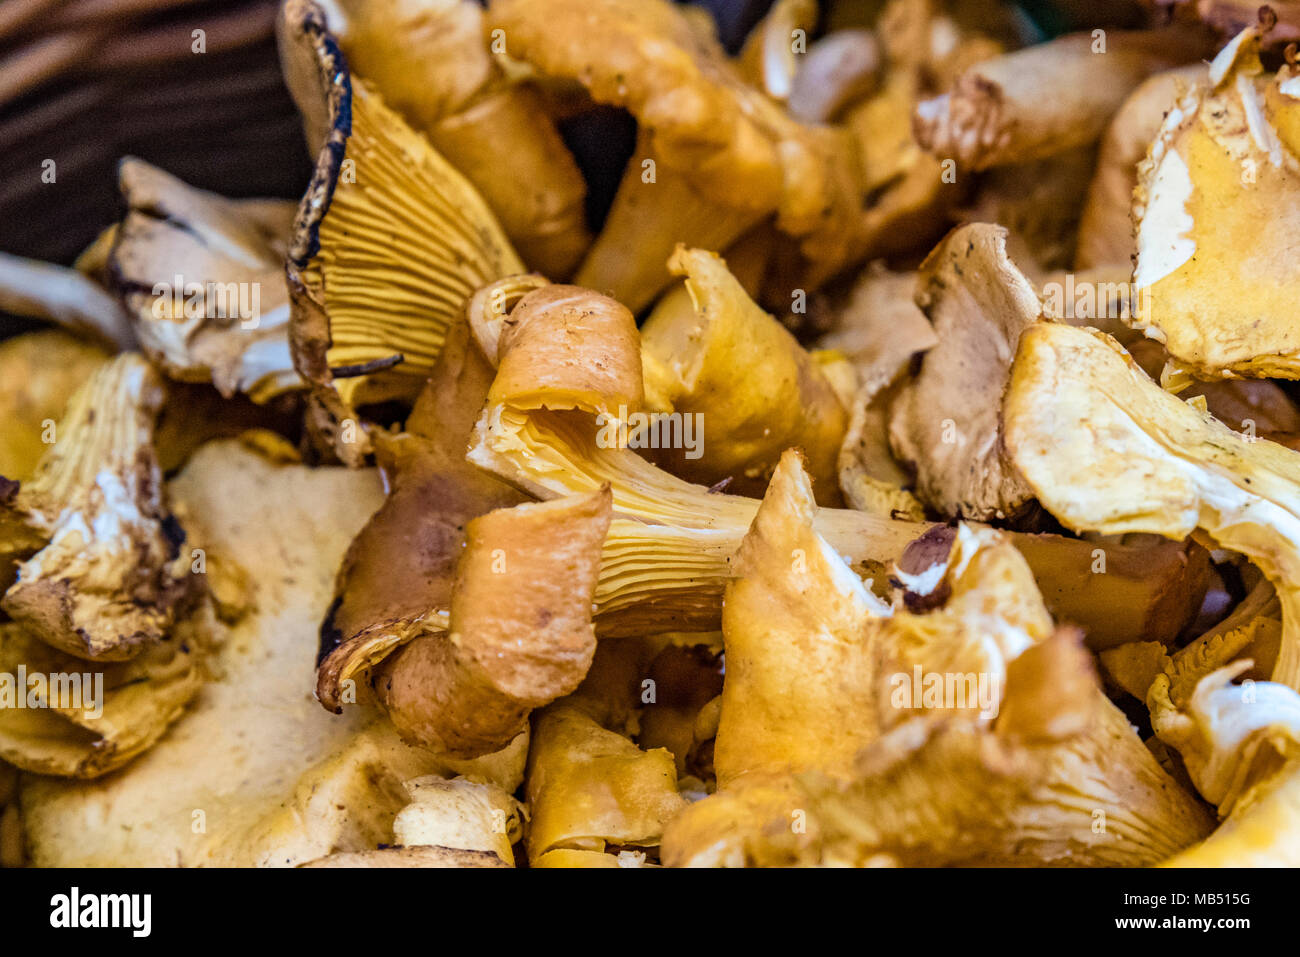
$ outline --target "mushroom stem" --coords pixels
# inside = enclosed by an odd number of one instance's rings
[[[1177,28],[1154,31],[1105,31],[1100,35],[1078,33],[981,62],[958,77],[950,91],[918,104],[914,116],[914,131],[920,145],[938,158],[955,158],[960,165],[976,170],[1047,157],[1093,141],[1103,133],[1106,123],[1136,86],[1151,73],[1187,62],[1205,47],[1196,34]]]
[[[640,135],[634,155],[628,164],[603,229],[592,245],[573,280],[575,284],[609,294],[636,313],[648,305],[672,278],[665,266],[678,244],[721,251],[765,217],[765,210],[730,207],[705,198],[688,183],[685,175],[661,162],[649,137]]]
[[[91,279],[76,270],[52,264],[0,253],[0,309],[17,315],[51,321],[78,335],[89,335],[119,350],[135,349],[136,340],[129,318],[118,300]]]
[[[428,132],[435,147],[476,186],[527,264],[557,281],[564,280],[573,272],[592,242],[585,221],[585,184],[561,137],[545,113],[541,98],[533,90],[520,86],[506,86],[492,92],[459,114],[446,118]],[[504,154],[510,157],[508,165],[499,161]],[[520,183],[528,183],[528,189],[520,190]]]
[[[1115,264],[1129,266],[1137,245],[1133,242],[1131,212],[1133,192],[1137,184],[1137,166],[1158,134],[1166,112],[1176,104],[1182,90],[1206,76],[1204,64],[1197,63],[1153,75],[1135,89],[1115,115],[1103,137],[1086,203],[1079,223],[1074,265],[1079,270]]]
[[[878,84],[882,58],[877,41],[872,31],[861,29],[848,29],[831,33],[815,42],[801,59],[790,89],[788,107],[790,114],[806,123],[827,123],[835,121],[846,107],[872,93]]]
[[[683,611],[662,612],[663,629],[714,630],[721,608],[711,603],[731,573],[729,561],[755,516],[759,503],[756,499],[710,492],[707,487],[686,482],[654,466],[630,448],[598,448],[592,417],[570,412],[523,412],[507,407],[489,408],[480,420],[468,460],[543,500],[611,484],[617,515],[644,523],[641,530],[619,521],[606,545],[599,594],[606,596],[597,616],[601,634],[629,634],[668,601],[683,601]],[[1203,550],[1186,543],[1172,542],[1149,546],[1101,545],[1054,535],[1010,534],[1011,540],[1023,551],[1053,613],[1084,628],[1098,648],[1133,640],[1173,640],[1199,607],[1209,565]],[[856,510],[821,508],[816,515],[816,530],[859,571],[884,576],[910,543],[937,525],[903,521]],[[653,564],[655,577],[630,575],[627,563],[635,556]],[[675,566],[693,569],[685,578],[659,574]]]

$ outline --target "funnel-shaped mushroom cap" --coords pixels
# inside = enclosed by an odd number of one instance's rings
[[[497,510],[470,521],[452,592],[448,633],[415,640],[385,662],[375,676],[374,684],[395,725],[409,739],[457,757],[473,757],[502,749],[525,728],[529,712],[575,689],[590,667],[596,639],[591,622],[592,600],[599,572],[600,552],[611,517],[610,492],[605,489],[593,493]]]
[[[891,407],[890,438],[896,456],[917,471],[917,496],[944,515],[984,521],[1017,517],[1032,505],[1032,493],[1009,460],[1000,435],[1001,399],[1021,333],[1040,318],[1042,310],[1035,287],[1007,257],[1005,228],[974,223],[952,231],[925,260],[918,274],[917,303],[930,319],[939,343],[921,357],[919,374],[903,384]]]
[[[1025,650],[1008,667],[1005,692],[997,722],[985,726],[962,717],[914,718],[899,725],[860,756],[852,782],[836,786],[809,776],[804,786],[815,792],[813,807],[822,835],[822,858],[856,863],[883,854],[904,865],[1014,866],[1029,863],[1082,866],[1151,865],[1208,834],[1211,816],[1162,769],[1120,712],[1102,694],[1075,633],[1062,632]]]
[[[822,502],[836,505],[835,464],[847,424],[847,413],[821,366],[776,319],[754,303],[720,257],[706,251],[679,247],[668,264],[673,274],[686,276],[684,285],[663,298],[642,327],[643,368],[657,388],[652,389],[682,420],[682,440],[687,422],[697,424],[693,444],[665,442],[661,457],[675,473],[708,486],[727,478],[732,493],[757,493],[763,489],[783,451],[794,446],[803,450]]]

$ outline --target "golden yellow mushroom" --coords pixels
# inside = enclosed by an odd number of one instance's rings
[[[388,496],[351,544],[336,575],[336,596],[322,623],[316,690],[320,703],[329,710],[339,710],[348,691],[367,671],[409,639],[446,630],[457,558],[464,547],[466,523],[481,514],[523,502],[526,497],[464,461],[464,447],[491,383],[493,372],[470,338],[467,324],[453,326],[432,378],[417,400],[401,434],[380,438],[376,456],[388,479]],[[406,556],[400,563],[392,561],[395,554]]]
[[[74,395],[56,427],[55,437],[29,482],[6,482],[0,509],[0,553],[7,562],[17,562],[17,576],[0,601],[7,614],[40,640],[73,656],[100,661],[124,661],[166,638],[179,606],[198,583],[181,548],[186,533],[168,511],[153,442],[154,424],[164,395],[157,373],[136,353],[125,353],[99,368]]]
[[[1158,387],[1119,346],[1103,334],[1043,322],[1023,335],[1004,406],[1006,441],[1016,464],[1046,508],[1068,526],[1107,533],[1150,532],[1180,539],[1199,527],[1221,546],[1241,553],[1256,563],[1277,589],[1285,631],[1273,679],[1300,688],[1300,646],[1297,587],[1300,577],[1300,490],[1294,481],[1297,453],[1270,442],[1237,434],[1201,410]]]
[[[1101,142],[1086,204],[1079,222],[1074,267],[1081,270],[1112,264],[1129,266],[1136,249],[1132,234],[1131,212],[1133,191],[1137,184],[1137,166],[1159,132],[1166,113],[1192,85],[1205,77],[1205,65],[1197,63],[1154,74],[1139,85],[1128,97],[1112,119]]]
[[[127,663],[91,664],[52,649],[12,622],[0,626],[0,758],[33,773],[93,779],[123,766],[154,745],[200,691],[204,681],[203,661],[208,653],[206,627],[198,621],[194,627],[180,628],[170,641],[150,647]]]
[[[1182,751],[1191,776],[1206,797],[1228,815],[1228,835],[1250,831],[1256,808],[1284,809],[1288,785],[1278,777],[1295,753],[1300,653],[1297,637],[1297,499],[1294,478],[1296,453],[1268,441],[1238,435],[1199,409],[1158,388],[1114,343],[1096,333],[1044,324],[1025,336],[1016,364],[1006,406],[1008,441],[1016,461],[1046,506],[1069,526],[1111,531],[1140,530],[1178,537],[1198,527],[1220,544],[1250,558],[1273,584],[1281,617],[1280,636],[1269,623],[1267,591],[1236,620],[1239,626],[1211,633],[1178,654],[1154,681],[1147,695],[1158,735]],[[1228,682],[1276,655],[1276,664],[1239,686]],[[1216,837],[1206,846],[1229,848]]]
[[[545,499],[611,487],[616,516],[605,546],[597,618],[604,634],[643,634],[674,630],[712,631],[718,627],[718,600],[729,573],[728,560],[740,543],[758,507],[758,501],[689,483],[652,464],[638,452],[641,432],[616,412],[624,404],[632,417],[648,415],[627,402],[637,394],[640,353],[631,316],[604,297],[572,286],[528,293],[514,309],[527,307],[525,325],[553,331],[535,336],[543,343],[566,342],[573,354],[560,363],[553,349],[539,348],[536,355],[547,363],[550,390],[528,389],[533,373],[504,353],[499,361],[513,365],[510,389],[493,390],[507,401],[490,401],[476,424],[467,460],[531,495]],[[1056,616],[1085,626],[1098,647],[1142,636],[1171,639],[1192,619],[1204,590],[1208,566],[1204,551],[1185,542],[1127,546],[1109,544],[1101,551],[1110,574],[1093,574],[1099,546],[1052,535],[1016,535],[1013,541],[1024,551]],[[891,563],[930,526],[854,510],[825,508],[817,512],[817,529],[860,573],[883,581]],[[578,328],[594,331],[597,316],[605,332],[580,336],[564,331],[579,316]],[[523,408],[507,398],[518,390]]]
[[[833,386],[817,362],[778,321],[753,302],[720,258],[707,251],[678,247],[668,265],[672,274],[686,277],[684,285],[665,296],[641,329],[642,363],[649,393],[664,405],[663,412],[680,415],[684,424],[697,424],[692,445],[660,450],[659,459],[674,473],[708,486],[729,478],[729,492],[744,494],[761,491],[785,448],[802,448],[823,504],[837,503],[836,462],[847,424],[847,414]]]
[[[573,280],[580,285],[611,294],[634,311],[640,311],[670,279],[663,266],[677,243],[723,250],[752,226],[772,216],[803,257],[807,288],[814,288],[850,262],[861,191],[854,144],[844,130],[800,124],[760,91],[748,85],[714,38],[704,32],[696,21],[665,0],[612,0],[593,6],[580,0],[497,0],[488,10],[488,28],[502,31],[508,55],[527,62],[546,76],[580,82],[594,101],[625,108],[638,119],[638,150],[628,165],[607,222]]]
[[[813,529],[813,504],[795,458],[789,455],[778,471],[737,560],[738,577],[728,590],[723,630],[728,659],[715,752],[719,791],[674,819],[664,837],[664,861],[676,864],[864,863],[880,857],[910,864],[1151,863],[1208,833],[1210,818],[1161,768],[1094,680],[1076,633],[1056,632],[1024,560],[999,533],[960,526],[953,554],[928,574],[904,577],[915,612],[881,607]]]
[[[604,491],[499,509],[469,521],[451,595],[447,634],[424,635],[404,646],[377,669],[372,682],[395,725],[407,739],[457,757],[468,758],[500,750],[524,730],[529,712],[574,690],[586,675],[595,650],[591,602],[599,573],[600,549],[610,522],[610,492]]]
[[[1293,378],[1300,374],[1300,336],[1293,318],[1292,300],[1300,282],[1300,270],[1288,245],[1300,216],[1300,69],[1286,64],[1274,75],[1265,72],[1259,58],[1261,26],[1241,32],[1213,61],[1207,81],[1198,85],[1170,109],[1141,166],[1132,214],[1137,226],[1137,257],[1134,281],[1143,309],[1132,324],[1163,343],[1179,369],[1202,378],[1241,376]],[[1224,268],[1231,270],[1232,282],[1224,282]]]
[[[1008,664],[1004,696],[996,721],[984,725],[961,717],[914,717],[896,726],[860,756],[849,784],[806,778],[821,833],[819,853],[823,861],[861,864],[882,856],[901,865],[1052,866],[1142,866],[1156,863],[1210,833],[1212,817],[1160,767],[1123,715],[1102,693],[1076,635],[1060,630],[1050,639],[1030,646]]]
[[[504,231],[527,264],[557,281],[569,277],[591,241],[584,220],[585,182],[548,114],[541,96],[527,82],[508,76],[494,56],[481,5],[471,0],[330,0],[322,5],[352,69],[374,86],[375,90],[467,178],[497,216]]]
[[[362,79],[351,75],[319,8],[306,0],[290,0],[284,7],[280,36],[285,58],[296,64],[294,88],[304,114],[328,117],[313,178],[301,202],[288,254],[287,270],[292,307],[290,338],[296,367],[311,386],[313,403],[307,425],[345,463],[357,465],[373,451],[367,426],[354,410],[359,404],[396,398],[413,400],[434,367],[451,325],[463,321],[463,307],[475,288],[524,269],[490,208],[472,185]]]
[[[889,610],[814,530],[815,503],[801,457],[792,451],[784,454],[756,516],[731,565],[736,578],[728,585],[721,618],[727,664],[713,762],[720,790],[745,774],[840,766],[876,735],[879,726],[872,686],[875,676],[874,619],[887,619]]]
[[[642,750],[620,732],[602,727],[581,705],[561,700],[541,712],[537,718],[527,773],[526,793],[531,815],[527,844],[530,863],[559,867],[561,860],[550,856],[558,851],[611,852],[657,849],[665,826],[687,803],[677,792],[677,775],[672,754],[664,749]],[[608,866],[608,862],[568,859],[563,866]]]

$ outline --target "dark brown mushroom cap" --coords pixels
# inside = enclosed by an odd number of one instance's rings
[[[596,647],[591,619],[602,545],[612,514],[610,491],[606,488],[594,493],[497,510],[470,521],[453,588],[448,634],[425,637],[406,645],[380,668],[375,677],[376,690],[403,737],[456,757],[473,757],[502,749],[524,729],[529,712],[576,689],[588,670]]]
[[[464,460],[464,447],[492,380],[493,372],[462,324],[452,331],[433,378],[415,404],[405,434],[383,440],[379,454],[392,486],[387,499],[351,544],[337,575],[336,597],[322,626],[316,694],[326,709],[339,710],[343,682],[376,665],[403,643],[423,633],[445,631],[457,559],[464,547],[466,524],[476,516],[525,501],[525,496]]]

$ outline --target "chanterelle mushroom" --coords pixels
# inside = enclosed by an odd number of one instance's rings
[[[778,321],[753,302],[719,257],[707,251],[678,247],[668,265],[672,274],[685,276],[684,285],[665,296],[641,328],[642,362],[647,391],[666,404],[669,425],[680,416],[682,441],[665,443],[658,456],[674,473],[708,486],[729,478],[728,491],[741,494],[761,490],[784,449],[798,446],[804,451],[823,503],[836,504],[835,463],[847,423],[847,413],[819,364]],[[687,425],[694,425],[690,442],[685,442]]]
[[[1295,864],[1293,835],[1300,826],[1300,812],[1294,804],[1300,776],[1300,695],[1290,688],[1265,679],[1273,671],[1281,635],[1280,609],[1273,586],[1263,580],[1220,625],[1161,662],[1161,671],[1152,679],[1146,699],[1151,709],[1153,728],[1163,742],[1177,749],[1192,781],[1226,820],[1203,845],[1169,861],[1174,866]]]
[[[206,444],[168,486],[169,496],[192,522],[194,538],[204,547],[209,578],[238,571],[248,612],[219,634],[213,681],[168,734],[124,772],[86,783],[28,776],[21,797],[33,860],[40,866],[292,866],[336,852],[358,852],[394,842],[394,818],[410,802],[402,782],[428,775],[466,775],[510,792],[520,785],[527,748],[526,734],[501,752],[466,763],[404,744],[378,710],[349,704],[342,715],[327,714],[311,698],[315,626],[330,599],[333,575],[348,543],[383,499],[376,472],[275,463],[234,441]]]
[[[368,401],[415,397],[432,371],[451,325],[463,321],[462,308],[475,289],[502,276],[524,272],[523,265],[487,204],[472,185],[362,79],[350,73],[320,9],[306,0],[289,0],[285,6],[281,41],[287,56],[303,58],[314,70],[314,77],[301,78],[297,90],[303,112],[323,111],[331,124],[317,158],[315,173],[299,208],[286,264],[292,307],[290,336],[296,367],[310,384],[314,405],[307,424],[346,464],[359,465],[372,450],[369,435],[353,408]]]
[[[1153,728],[1162,741],[1178,750],[1190,776],[1204,798],[1217,806],[1221,816],[1228,817],[1239,803],[1248,803],[1252,790],[1289,761],[1300,758],[1300,695],[1289,687],[1270,681],[1251,681],[1240,686],[1231,682],[1252,668],[1253,663],[1248,657],[1208,673],[1157,677],[1149,693]]]
[[[518,803],[498,785],[465,777],[447,778],[429,776],[405,782],[405,787],[412,800],[394,819],[394,838],[403,846],[435,845],[460,847],[493,851],[509,863],[513,863],[512,845],[521,835],[521,823]]]
[[[1004,406],[1005,436],[1012,458],[1045,507],[1068,527],[1106,533],[1147,532],[1181,539],[1200,527],[1221,546],[1248,556],[1275,585],[1283,612],[1283,638],[1272,680],[1300,690],[1300,488],[1295,479],[1300,454],[1274,443],[1241,435],[1155,384],[1115,342],[1103,334],[1044,322],[1029,329],[1022,338]]]
[[[859,749],[879,735],[881,715],[877,706],[881,630],[889,626],[891,610],[868,590],[814,529],[815,505],[800,455],[792,451],[783,456],[733,563],[736,576],[728,585],[722,624],[727,667],[717,713],[713,763],[719,790],[680,813],[664,832],[663,861],[674,866],[791,864],[814,835],[792,825],[806,822],[805,803],[791,775],[813,768],[842,772]],[[797,833],[792,847],[782,846],[788,833]]]
[[[868,390],[873,395],[894,381],[916,355],[926,352],[939,342],[930,320],[916,304],[914,296],[918,279],[915,272],[891,272],[879,261],[862,270],[846,300],[836,312],[833,326],[814,343],[818,349],[840,351],[850,362],[856,371],[859,386]]]
[[[521,503],[525,496],[464,461],[464,449],[475,420],[485,400],[494,371],[471,340],[469,327],[464,322],[452,328],[430,381],[417,400],[402,433],[379,440],[376,458],[388,475],[389,497],[353,541],[338,572],[335,601],[321,626],[321,646],[316,691],[320,702],[329,710],[339,711],[347,685],[401,644],[419,635],[446,630],[457,559],[464,548],[467,521],[495,509]],[[405,556],[400,564],[393,561],[395,553]]]
[[[288,335],[289,299],[282,269],[294,213],[292,202],[267,200],[233,201],[192,187],[173,176],[136,158],[125,158],[119,167],[119,187],[128,208],[107,258],[107,271],[124,298],[142,349],[172,378],[190,382],[212,382],[226,398],[240,391],[260,402],[302,385],[290,357]]]
[[[1262,25],[1244,30],[1214,59],[1207,78],[1171,108],[1140,169],[1132,213],[1137,224],[1137,258],[1134,283],[1147,308],[1133,324],[1163,342],[1175,362],[1198,377],[1300,377],[1300,329],[1294,319],[1293,303],[1300,288],[1300,266],[1292,250],[1292,238],[1300,220],[1300,67],[1287,63],[1275,74],[1265,73],[1258,56]],[[1233,281],[1223,281],[1227,269]]]
[[[500,219],[502,227],[526,263],[556,280],[567,279],[591,241],[584,222],[585,182],[546,111],[541,97],[526,83],[508,77],[490,51],[482,6],[473,0],[327,0],[322,5],[353,70],[364,78],[473,184]]]
[[[616,514],[606,546],[598,592],[600,618],[624,635],[670,630],[716,630],[722,587],[729,575],[729,561],[759,507],[756,500],[686,482],[646,460],[628,443],[613,440],[621,406],[634,415],[641,407],[640,349],[632,316],[606,297],[570,286],[535,288],[505,314],[516,331],[502,343],[501,367],[471,441],[468,460],[538,498],[591,492],[609,483]],[[1085,626],[1091,636],[1112,644],[1158,633],[1165,640],[1177,635],[1199,606],[1207,565],[1204,552],[1182,543],[1105,548],[1110,575],[1091,574],[1098,553],[1094,544],[1056,536],[1017,535],[1014,542],[1025,552],[1051,608],[1060,618]],[[854,510],[823,508],[817,514],[817,529],[860,570],[883,579],[889,565],[929,526]]]
[[[1006,863],[1025,854],[1045,862],[1149,863],[1190,843],[1208,831],[1208,816],[1163,771],[1091,677],[1077,635],[1052,634],[1052,624],[1023,559],[1000,533],[960,526],[955,553],[927,580],[929,608],[893,613],[879,606],[815,531],[807,482],[791,456],[783,460],[737,560],[738,579],[729,587],[723,624],[728,660],[715,753],[719,790],[672,821],[665,835],[665,861],[678,864],[858,863],[882,853],[905,863]],[[1093,824],[1098,807],[1111,821],[1100,833]]]
[[[848,759],[878,732],[871,687],[875,677],[872,618],[888,620],[889,610],[813,529],[816,507],[801,455],[792,451],[783,455],[756,516],[732,563],[736,578],[728,585],[722,620],[726,667],[714,762],[720,789],[748,772],[785,771],[834,765]]]
[[[892,0],[883,8],[875,27],[884,54],[885,70],[878,91],[845,109],[842,122],[853,134],[861,155],[864,196],[858,236],[859,254],[864,257],[887,256],[924,249],[951,224],[947,214],[965,194],[966,178],[954,181],[943,160],[926,152],[915,138],[911,118],[919,100],[950,85],[952,73],[1002,51],[1002,45],[988,36],[960,29],[935,0]],[[813,66],[813,52],[804,57],[804,67]]]
[[[93,779],[125,765],[155,744],[202,688],[204,677],[202,661],[207,651],[206,622],[197,619],[195,628],[179,629],[173,640],[152,646],[128,662],[91,665],[50,648],[14,623],[0,624],[0,758],[33,773]]]
[[[843,29],[828,33],[810,45],[807,54],[798,59],[790,86],[787,104],[792,115],[806,122],[832,122],[849,105],[873,92],[877,85],[881,62],[879,46],[872,32],[864,29]],[[765,35],[764,46],[770,46],[773,38]],[[788,33],[784,46],[787,51],[790,45]]]
[[[424,635],[403,647],[376,670],[373,682],[393,721],[406,738],[455,757],[474,757],[501,749],[524,730],[529,712],[575,689],[586,673],[596,646],[591,617],[602,544],[612,515],[608,488],[592,493],[496,510],[470,521],[452,592],[447,634]]]
[[[124,661],[167,636],[177,607],[191,586],[190,558],[180,552],[185,533],[167,511],[151,435],[164,392],[156,373],[138,354],[125,353],[98,369],[73,397],[32,480],[21,484],[8,483],[0,507],[0,559],[20,561],[17,580],[4,594],[0,607],[42,641],[77,657],[106,661]]]
[[[801,34],[805,36],[816,28],[819,12],[817,0],[777,0],[763,19],[751,30],[739,55],[739,67],[748,82],[778,102],[787,102],[792,92],[793,82],[800,68],[801,53],[795,49],[794,38]]]
[[[462,322],[409,427],[429,437],[414,436],[407,476],[398,462],[398,486],[390,502],[366,531],[368,547],[399,530],[390,522],[410,506],[424,510],[408,527],[425,550],[406,590],[379,592],[391,599],[384,615],[377,614],[375,596],[362,594],[358,605],[349,582],[332,623],[347,640],[323,662],[320,687],[324,704],[335,706],[333,686],[356,654],[367,665],[392,650],[382,646],[386,634],[404,631],[413,640],[375,672],[375,685],[398,726],[409,736],[464,755],[503,744],[517,733],[528,711],[572,690],[584,676],[594,644],[589,617],[601,547],[609,523],[608,492],[595,488],[547,508],[532,504],[509,510],[518,494],[465,464],[461,457],[474,413],[483,400],[530,405],[550,400],[569,408],[602,396],[609,387],[626,404],[639,405],[642,385],[633,318],[622,306],[602,297],[575,296],[571,287],[543,285],[522,298],[489,348],[499,367],[488,388],[490,370]],[[593,353],[593,363],[575,362],[574,350],[585,345],[603,349],[607,332],[627,348]],[[449,575],[467,521],[466,538],[476,543],[461,552],[456,581]],[[516,603],[504,605],[492,597],[505,585]],[[553,537],[565,528],[568,550],[557,551]],[[365,646],[371,636],[379,641],[368,661]],[[431,494],[438,504],[429,510],[420,501]],[[356,625],[364,627],[360,643],[351,639]],[[482,704],[467,707],[467,695]],[[474,332],[489,335],[478,322]]]
[[[608,847],[657,848],[665,826],[687,803],[677,793],[677,777],[672,754],[661,748],[644,751],[618,731],[604,728],[577,696],[551,705],[538,715],[526,776],[531,822],[527,841],[530,865],[550,866],[547,856],[560,850],[605,853]]]
[[[803,786],[811,795],[809,815],[817,818],[821,860],[859,863],[882,854],[903,865],[1013,866],[1028,863],[1085,866],[1140,866],[1153,864],[1209,833],[1212,817],[1162,769],[1123,716],[1103,695],[1075,635],[1060,630],[1051,639],[1029,646],[1008,665],[1000,712],[993,723],[981,724],[964,717],[915,717],[902,722],[860,755],[850,784],[806,777]]]
[[[917,302],[932,322],[939,343],[921,357],[919,374],[903,385],[891,408],[890,440],[897,457],[917,470],[917,496],[944,515],[978,520],[1015,519],[1032,506],[1032,493],[1009,460],[1000,435],[1001,398],[1017,343],[1023,331],[1040,318],[1042,309],[1036,290],[1006,255],[1006,229],[975,223],[953,231],[928,256],[918,273]]]
[[[663,266],[677,243],[722,250],[752,225],[774,214],[777,227],[794,241],[808,264],[808,287],[814,287],[844,266],[851,255],[861,192],[854,144],[846,131],[802,124],[745,81],[717,42],[667,0],[608,0],[594,5],[584,0],[495,0],[488,9],[488,28],[503,30],[508,55],[523,59],[548,76],[578,80],[595,101],[625,108],[637,118],[640,132],[638,151],[628,166],[607,223],[575,277],[576,283],[613,295],[636,312],[670,279]]]
[[[974,170],[1041,158],[1092,142],[1101,135],[1108,120],[1134,88],[1150,74],[1194,59],[1205,39],[1193,31],[1171,28],[1157,31],[1102,31],[1100,37],[1090,34],[1072,34],[979,63],[958,76],[949,92],[918,104],[913,118],[917,140],[936,157],[950,158]]]
[[[1111,339],[1094,332],[1045,323],[1025,335],[1006,402],[1007,441],[1016,461],[1046,507],[1069,526],[1105,532],[1146,531],[1178,538],[1199,527],[1221,545],[1251,558],[1274,584],[1282,618],[1280,648],[1262,634],[1258,622],[1204,636],[1176,653],[1146,693],[1157,736],[1180,751],[1196,787],[1226,815],[1295,754],[1300,735],[1300,636],[1296,636],[1300,566],[1300,500],[1293,477],[1299,457],[1291,449],[1236,434],[1205,412],[1159,388]],[[1228,684],[1266,654],[1277,662],[1247,689]]]

